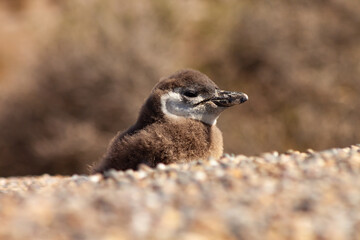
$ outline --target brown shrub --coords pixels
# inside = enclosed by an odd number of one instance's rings
[[[227,112],[220,123],[227,123],[221,126],[226,132],[225,144],[230,152],[255,153],[270,150],[278,150],[283,151],[289,148],[301,149],[312,148],[318,149],[344,146],[360,141],[360,128],[358,124],[360,100],[358,96],[360,88],[359,76],[360,72],[360,19],[358,13],[360,4],[355,1],[320,0],[316,1],[263,1],[259,0],[247,5],[229,15],[230,21],[214,30],[213,37],[217,36],[220,29],[225,29],[225,33],[221,34],[219,39],[208,45],[201,45],[199,57],[194,64],[198,63],[199,68],[211,75],[215,79],[222,79],[224,85],[246,89],[251,99],[237,114]],[[227,122],[238,122],[240,124],[235,128]],[[212,22],[211,16],[207,21]]]
[[[159,58],[171,59],[166,53],[166,46],[158,52],[163,35],[161,26],[154,24],[154,16],[148,13],[150,6],[143,9],[130,2],[119,7],[117,1],[94,1],[90,4],[79,1],[62,3],[61,16],[51,38],[38,54],[38,58],[26,80],[26,86],[19,80],[13,84],[12,91],[8,90],[7,96],[2,103],[0,123],[2,127],[0,131],[0,144],[1,150],[0,175],[26,174],[86,172],[89,164],[97,160],[105,150],[108,141],[116,131],[124,128],[135,119],[140,105],[160,75],[158,71],[167,67],[160,65]],[[140,12],[129,14],[131,9]],[[145,18],[137,18],[137,13]],[[147,41],[140,42],[141,38]]]

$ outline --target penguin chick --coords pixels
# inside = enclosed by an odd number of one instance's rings
[[[103,172],[109,169],[123,170],[130,169],[137,169],[138,165],[142,163],[154,168],[159,163],[167,164],[172,163],[187,162],[200,159],[206,159],[210,157],[219,158],[223,152],[223,141],[222,134],[216,125],[217,119],[222,111],[234,105],[247,101],[248,97],[245,93],[220,90],[216,84],[205,75],[196,70],[181,70],[166,78],[162,79],[156,84],[147,100],[142,107],[137,122],[125,132],[116,134],[111,143],[99,166],[95,168],[93,172]]]

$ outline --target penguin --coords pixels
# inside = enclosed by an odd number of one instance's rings
[[[136,123],[123,133],[119,132],[111,141],[108,148],[99,165],[93,169],[93,173],[103,173],[109,169],[122,170],[132,169],[136,170],[141,163],[153,167],[160,163],[164,164],[189,162],[195,160],[213,158],[218,159],[223,153],[223,140],[222,133],[216,125],[217,120],[221,112],[230,107],[247,101],[248,97],[245,93],[220,90],[214,82],[204,74],[198,71],[190,69],[185,69],[161,79],[154,87],[141,109]]]

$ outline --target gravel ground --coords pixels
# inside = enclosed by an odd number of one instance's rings
[[[46,175],[34,177],[0,178],[0,239],[170,239],[200,240],[207,239],[360,239],[360,145],[339,149],[332,149],[319,152],[309,151],[305,153],[290,151],[284,154],[266,153],[258,157],[234,156],[227,156],[217,160],[199,161],[186,164],[158,165],[156,169],[151,169],[143,165],[139,171],[129,171],[123,172],[109,171],[104,178],[100,175],[82,176],[52,176]]]

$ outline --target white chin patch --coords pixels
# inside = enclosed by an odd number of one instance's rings
[[[182,97],[180,93],[174,92],[169,92],[161,97],[161,109],[165,116],[173,118],[189,118],[201,121],[209,125],[215,125],[219,116],[223,109],[220,109],[215,106],[212,108],[207,107],[203,104],[195,105],[196,103],[200,102],[205,99],[200,96],[193,98],[188,102]]]

